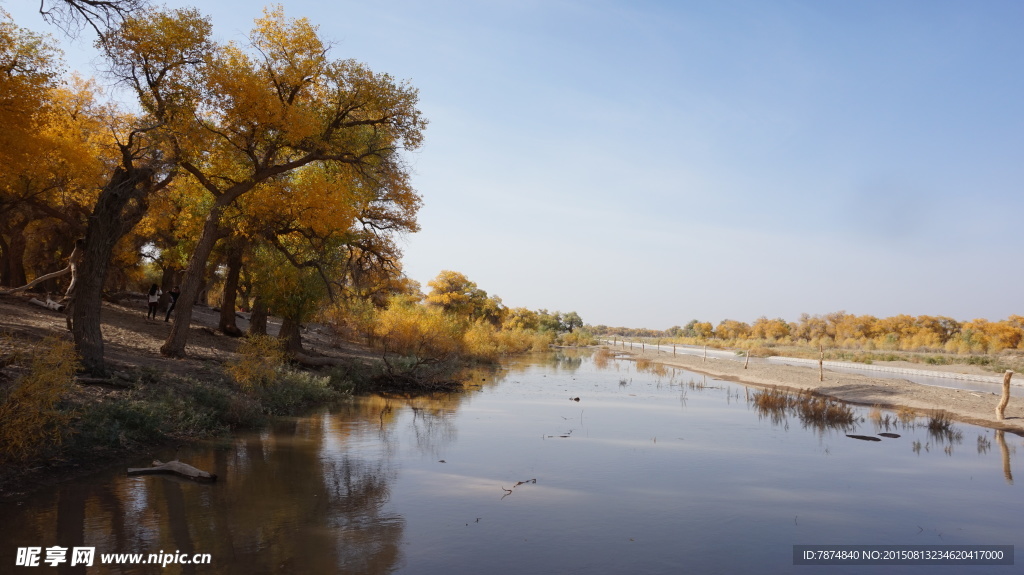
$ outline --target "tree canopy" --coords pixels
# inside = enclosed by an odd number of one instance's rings
[[[217,280],[216,268],[225,263],[234,277],[230,299],[238,287],[302,321],[324,298],[375,297],[381,302],[403,285],[397,235],[416,232],[420,197],[411,185],[403,153],[420,147],[426,123],[418,108],[418,90],[351,59],[337,59],[309,19],[286,17],[281,6],[264,9],[244,43],[215,40],[209,19],[195,9],[156,9],[135,0],[47,0],[39,8],[46,18],[66,26],[76,22],[95,27],[110,77],[137,97],[133,113],[101,101],[102,92],[94,82],[61,79],[59,54],[50,40],[16,26],[5,13],[0,21],[0,142],[0,208],[0,258],[3,284],[13,286],[63,266],[76,237],[84,237],[82,276],[68,307],[75,339],[87,370],[102,372],[102,336],[99,331],[99,300],[110,281],[139,283],[158,264],[164,281],[182,285],[175,322],[162,350],[169,355],[183,355],[193,303]],[[290,290],[297,280],[305,289]]]

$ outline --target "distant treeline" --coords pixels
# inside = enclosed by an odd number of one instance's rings
[[[952,353],[994,353],[1008,349],[1024,349],[1024,316],[1012,315],[1007,319],[994,322],[984,319],[961,322],[945,316],[912,316],[903,314],[886,318],[878,318],[868,315],[856,315],[840,311],[822,315],[802,314],[797,321],[789,322],[780,318],[771,319],[762,316],[752,324],[729,319],[720,321],[717,326],[695,319],[683,326],[674,326],[666,330],[639,329],[598,325],[591,329],[596,336],[651,337],[684,340],[715,340],[736,342],[757,340],[779,344],[817,344],[863,350],[941,351]]]

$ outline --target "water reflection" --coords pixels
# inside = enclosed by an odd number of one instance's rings
[[[1001,452],[1001,456],[1002,460],[1004,477],[1007,483],[1013,485],[1013,479],[1010,461],[1010,451],[1005,440],[1005,432],[1002,430],[996,430],[995,433],[996,440]]]
[[[556,372],[562,372],[573,373],[579,370],[583,364],[584,356],[590,356],[589,351],[573,350],[557,351],[551,355],[551,361],[548,365],[555,368]]]
[[[380,397],[364,402],[355,402],[332,413],[283,421],[260,433],[244,435],[210,447],[196,446],[176,454],[196,466],[219,474],[218,484],[199,484],[169,476],[125,477],[120,473],[110,473],[59,486],[54,493],[40,495],[21,505],[4,507],[4,516],[24,528],[4,539],[2,564],[13,565],[10,546],[94,546],[98,553],[210,553],[214,559],[214,565],[170,565],[162,572],[183,574],[200,572],[390,573],[400,564],[405,520],[398,514],[385,508],[396,473],[389,447],[390,424],[382,414]],[[97,565],[90,572],[130,573],[152,572],[143,566]]]
[[[810,428],[820,432],[831,430],[850,432],[856,428],[856,420],[853,409],[848,405],[811,393],[800,393],[796,394],[774,388],[754,392],[749,400],[761,418],[767,418],[776,425],[785,424],[789,416],[797,417],[804,428]],[[853,436],[859,439],[863,436]]]
[[[279,422],[265,430],[166,454],[218,474],[223,480],[210,486],[158,476],[124,478],[123,467],[42,493],[22,503],[0,505],[6,528],[0,537],[0,566],[12,565],[17,546],[95,546],[98,553],[211,553],[214,563],[208,566],[169,565],[164,573],[311,573],[648,572],[792,572],[791,545],[833,541],[850,543],[1021,544],[1018,523],[1024,504],[1014,491],[1011,467],[1019,438],[1011,434],[889,410],[848,407],[849,419],[840,408],[811,397],[761,398],[765,392],[652,363],[636,363],[598,352],[567,350],[515,360],[499,368],[467,371],[464,392],[421,397],[381,396],[361,398],[309,416]],[[89,572],[134,573],[153,572],[143,567],[105,566]],[[976,452],[962,449],[964,438],[977,434]],[[873,436],[873,442],[851,440],[849,435]]]

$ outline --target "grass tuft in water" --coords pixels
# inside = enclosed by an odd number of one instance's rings
[[[819,429],[832,428],[844,429],[852,426],[855,421],[853,409],[844,403],[806,391],[795,394],[774,388],[754,393],[751,401],[762,416],[769,416],[776,422],[781,421],[788,414],[792,414],[799,418],[805,426],[811,426]]]
[[[931,436],[939,442],[961,443],[963,434],[954,426],[949,414],[941,410],[939,410],[932,413],[929,417],[927,425],[928,431]]]

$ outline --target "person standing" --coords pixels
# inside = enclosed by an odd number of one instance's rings
[[[174,310],[175,306],[177,300],[180,295],[180,291],[179,286],[175,286],[168,293],[171,299],[166,314],[165,318],[165,322],[168,322],[172,311]]]
[[[155,319],[156,317],[158,303],[162,293],[157,284],[153,283],[151,286],[148,296],[148,310],[147,319]]]

